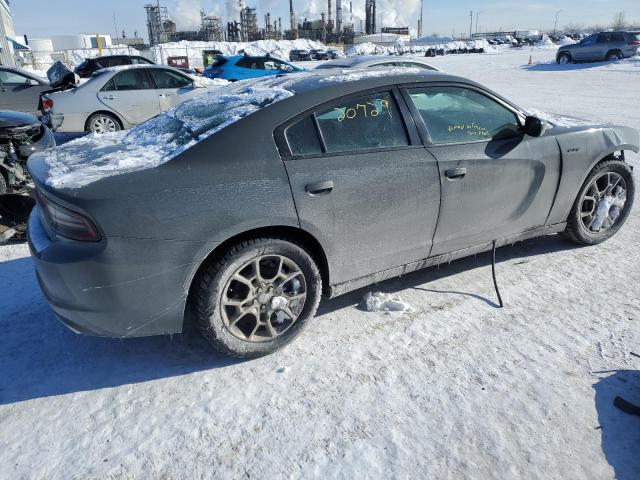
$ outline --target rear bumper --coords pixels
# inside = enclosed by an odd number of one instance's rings
[[[52,308],[61,321],[74,331],[85,334],[112,337],[132,337],[178,333],[182,330],[183,318],[189,282],[196,264],[179,264],[181,256],[170,247],[163,248],[166,242],[144,240],[109,238],[96,243],[61,240],[50,240],[40,220],[37,206],[29,218],[28,238],[31,254],[35,264],[37,278],[43,293]]]
[[[64,122],[64,114],[50,112],[43,115],[41,119],[42,122],[55,132],[60,129],[60,128]]]

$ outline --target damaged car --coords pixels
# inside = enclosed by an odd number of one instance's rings
[[[168,110],[182,102],[206,93],[208,89],[227,82],[219,80],[209,80],[190,76],[174,68],[160,65],[141,64],[100,69],[78,84],[61,91],[53,91],[43,96],[42,103],[42,112],[50,127],[57,132],[75,132],[108,133],[127,129],[144,122],[164,111]]]
[[[596,245],[615,235],[625,223],[634,204],[635,182],[624,151],[639,151],[639,132],[628,127],[547,122],[474,81],[435,71],[396,68],[391,70],[319,71],[232,84],[219,93],[209,93],[185,103],[128,132],[85,137],[31,157],[28,167],[36,185],[37,205],[29,219],[29,243],[42,291],[60,320],[78,333],[115,337],[132,337],[182,332],[188,310],[213,347],[233,356],[250,357],[271,353],[295,339],[313,317],[322,295],[332,297],[396,276],[534,237],[561,232],[579,245]]]

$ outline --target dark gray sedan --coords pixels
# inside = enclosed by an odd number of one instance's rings
[[[39,116],[40,97],[43,92],[50,90],[49,83],[44,79],[38,77],[23,70],[15,68],[0,66],[0,110],[9,110],[34,114]]]
[[[128,337],[181,332],[188,306],[194,307],[200,329],[213,346],[233,356],[254,356],[269,353],[291,341],[313,317],[322,294],[330,297],[415,270],[532,237],[561,232],[579,244],[594,245],[614,235],[627,220],[634,198],[634,180],[623,151],[640,149],[638,131],[624,127],[549,124],[529,115],[501,96],[469,80],[426,70],[397,69],[389,71],[319,72],[233,84],[187,102],[130,131],[81,139],[30,159],[29,167],[37,187],[37,207],[30,218],[29,241],[42,291],[61,320],[75,331],[103,336]]]

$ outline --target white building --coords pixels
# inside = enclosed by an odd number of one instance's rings
[[[15,35],[13,24],[13,18],[10,9],[9,0],[0,0],[0,64],[11,66],[15,66],[15,61],[12,43],[8,41],[8,38],[13,38]]]

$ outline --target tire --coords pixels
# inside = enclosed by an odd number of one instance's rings
[[[293,240],[285,238],[258,238],[237,243],[209,262],[199,276],[195,294],[197,326],[203,335],[215,349],[227,355],[239,358],[251,358],[269,354],[285,346],[301,333],[306,325],[314,316],[320,300],[322,289],[321,275],[315,261],[304,248]],[[255,276],[257,261],[263,278],[273,278],[275,272],[282,273],[286,279],[276,277],[272,284],[273,291],[267,289],[267,283],[261,283],[261,278],[254,278],[247,283],[249,277]],[[296,319],[284,312],[285,307],[293,315],[298,314]],[[226,302],[236,303],[241,305],[227,305]],[[266,323],[259,327],[259,319]],[[278,306],[285,298],[284,306]],[[304,299],[293,299],[303,295]]]
[[[565,234],[573,242],[583,245],[595,245],[603,242],[612,237],[625,223],[633,206],[635,191],[634,177],[630,166],[621,160],[606,160],[596,165],[587,178],[579,191],[568,218]],[[610,178],[620,177],[624,182],[626,189],[624,206],[613,211],[614,206],[607,208],[605,204],[602,208],[607,209],[606,217],[610,222],[612,213],[616,214],[611,227],[598,231],[593,231],[587,228],[585,222],[597,221],[594,215],[583,218],[591,206],[592,201],[587,199],[593,193],[592,184],[596,181],[600,182],[601,187],[595,188],[602,188],[606,179],[602,180],[604,174],[612,174]],[[597,217],[599,205],[597,201],[593,200],[593,212]],[[616,186],[621,184],[620,180],[615,180]],[[607,198],[606,191],[601,198]]]
[[[608,52],[606,58],[607,61],[618,61],[624,58],[620,51],[615,50],[615,51]]]
[[[557,63],[560,64],[571,64],[572,62],[572,56],[568,53],[564,52],[559,55],[557,59]]]
[[[2,171],[0,171],[0,195],[3,195],[9,193],[9,191],[7,181]]]
[[[122,125],[117,117],[111,114],[105,113],[94,113],[87,121],[87,125],[86,130],[91,133],[96,133],[98,134],[116,132],[122,130]]]

